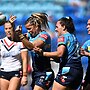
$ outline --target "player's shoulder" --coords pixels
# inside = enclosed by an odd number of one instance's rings
[[[47,34],[48,36],[48,32],[44,30],[39,33],[43,34]]]
[[[48,39],[47,38],[51,36],[45,31],[43,31],[39,33],[39,36],[42,38]]]
[[[90,40],[88,40],[83,43],[90,43]]]

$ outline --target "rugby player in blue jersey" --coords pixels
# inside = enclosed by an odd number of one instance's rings
[[[89,90],[90,88],[90,40],[88,40],[82,45],[81,50],[81,55],[83,56],[87,56],[88,58],[88,65],[85,78],[84,79],[82,83],[83,87],[83,90]],[[89,35],[90,33],[90,18],[87,23],[87,29]]]
[[[52,90],[76,90],[79,86],[82,80],[83,74],[83,70],[81,62],[81,57],[79,53],[80,49],[79,43],[78,42],[75,36],[75,29],[72,18],[70,17],[63,17],[59,19],[56,24],[56,29],[55,29],[58,34],[57,49],[55,52],[46,52],[39,48],[34,48],[34,49],[38,54],[46,57],[50,57],[53,58],[54,62],[55,61],[57,60],[60,64],[59,70],[57,75],[54,81],[53,88],[52,86]]]
[[[50,58],[48,57],[38,55],[37,53],[33,51],[33,48],[37,47],[42,48],[43,51],[50,52],[51,50],[51,40],[50,35],[45,31],[48,30],[48,23],[47,14],[43,13],[35,13],[33,14],[27,19],[25,23],[25,27],[27,28],[28,33],[26,35],[26,39],[25,37],[22,33],[21,35],[21,30],[18,30],[22,28],[20,26],[19,29],[16,30],[16,31],[18,34],[20,38],[20,39],[23,43],[31,52],[32,58],[32,63],[33,61],[32,65],[33,67],[32,78],[32,85],[31,85],[33,90],[47,90],[52,86],[54,79],[54,73],[52,69],[51,70]]]

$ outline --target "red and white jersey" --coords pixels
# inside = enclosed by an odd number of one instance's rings
[[[25,50],[26,51],[27,50],[24,46],[22,42],[15,42],[11,41],[6,37],[2,39],[0,39],[0,58],[1,66],[0,64],[1,71],[6,71],[7,72],[12,71],[16,71],[22,68],[21,61],[21,53],[20,55],[21,51]]]

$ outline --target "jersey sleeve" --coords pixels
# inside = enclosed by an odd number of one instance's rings
[[[44,42],[48,39],[49,35],[45,32],[43,32],[39,35],[39,39],[44,41]]]
[[[90,51],[90,40],[89,40],[85,42],[82,46],[83,49],[89,51]]]
[[[59,37],[57,41],[59,47],[60,44],[61,45],[66,45],[66,40],[64,36],[60,36],[62,37]]]
[[[21,41],[20,44],[20,50],[23,51],[28,51],[28,50]]]

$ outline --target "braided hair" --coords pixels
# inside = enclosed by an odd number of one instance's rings
[[[30,23],[30,25],[34,25],[39,27],[40,28],[48,29],[49,28],[48,21],[48,17],[47,19],[48,15],[45,13],[33,13],[35,14],[31,14],[31,16],[26,20],[25,24]]]

